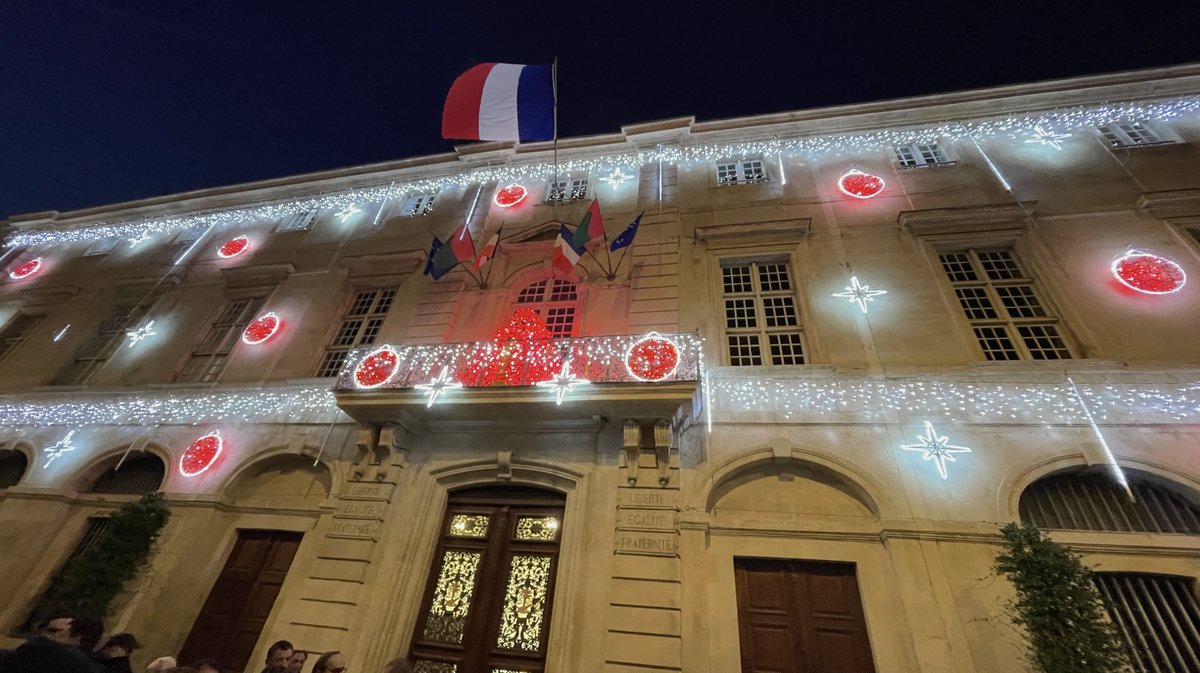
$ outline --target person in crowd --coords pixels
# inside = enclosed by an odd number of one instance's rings
[[[263,673],[287,673],[288,669],[288,664],[296,649],[291,642],[285,640],[281,640],[272,644],[268,649],[266,659],[266,666]]]
[[[93,659],[104,673],[132,673],[129,657],[133,651],[139,648],[140,644],[132,633],[121,633],[110,637],[99,651],[93,653]]]
[[[322,654],[316,661],[311,673],[344,673],[347,669],[346,663],[344,658],[340,651],[329,651]]]
[[[289,673],[301,673],[307,660],[307,651],[299,649],[296,649],[291,657],[288,661],[288,669]]]
[[[156,659],[149,664],[146,669],[146,673],[169,673],[178,667],[175,658],[168,656],[164,656]]]
[[[0,662],[0,673],[95,673],[96,668],[88,657],[79,648],[84,635],[80,628],[88,626],[86,620],[77,621],[75,615],[59,611],[43,622],[37,633]]]
[[[217,660],[212,658],[206,658],[195,662],[190,666],[198,673],[221,673],[221,669]]]
[[[413,669],[411,664],[407,658],[400,657],[391,661],[385,666],[384,673],[413,673]]]
[[[80,639],[79,648],[90,657],[96,649],[104,633],[104,626],[102,621],[88,617],[79,617],[74,621],[80,634]]]

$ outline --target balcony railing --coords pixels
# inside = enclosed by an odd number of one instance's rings
[[[645,335],[587,337],[415,345],[376,345],[353,350],[336,382],[335,390],[403,389],[429,383],[445,369],[449,378],[465,387],[532,386],[558,375],[566,361],[570,374],[593,383],[646,383],[699,381],[701,365],[701,340],[694,333],[652,333]]]

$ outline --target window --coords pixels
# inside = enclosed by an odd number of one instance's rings
[[[173,265],[178,265],[184,263],[194,248],[196,243],[206,233],[206,228],[202,227],[194,227],[178,233],[167,250],[165,258]]]
[[[739,184],[765,182],[767,177],[763,159],[746,159],[731,161],[717,162],[717,183],[722,185],[727,184]]]
[[[22,451],[10,449],[0,451],[0,490],[6,489],[19,483],[25,473],[28,466],[28,460]]]
[[[1182,495],[1150,481],[1143,474],[1133,470],[1124,470],[1136,501],[1130,502],[1123,488],[1108,474],[1088,474],[1076,473],[1058,474],[1043,478],[1028,487],[1021,495],[1019,507],[1021,519],[1046,529],[1183,534],[1200,535],[1200,509]]]
[[[310,228],[317,214],[315,210],[310,210],[297,213],[284,218],[275,230],[278,233],[296,231],[305,231]]]
[[[123,239],[119,236],[110,236],[95,241],[84,251],[83,256],[96,256],[108,254]]]
[[[494,487],[455,492],[450,497],[414,636],[411,655],[415,671],[435,672],[498,671],[543,671],[551,617],[564,505],[563,496],[530,488]]]
[[[783,365],[805,365],[802,331],[789,265],[784,261],[721,262],[726,339],[730,365],[734,366]]]
[[[53,385],[85,385],[125,341],[125,331],[140,323],[153,301],[147,300],[139,303],[133,300],[120,300],[101,321],[94,334],[77,352],[74,359],[61,370],[53,381]]]
[[[408,217],[426,215],[432,212],[436,198],[436,193],[416,193],[409,196],[404,203],[401,212],[401,216]]]
[[[240,338],[246,326],[261,310],[265,302],[265,297],[247,297],[228,300],[204,337],[194,348],[191,356],[177,377],[178,381],[209,383],[216,381],[223,370],[234,347]]]
[[[47,586],[52,586],[56,584],[63,570],[74,560],[79,557],[99,541],[107,532],[110,526],[110,519],[106,517],[88,517],[83,534],[69,556],[56,572]],[[46,596],[42,595],[36,603],[27,620],[19,627],[18,632],[22,634],[30,633],[49,612],[60,608],[61,606],[46,603]]]
[[[576,285],[568,280],[560,279],[546,279],[530,284],[521,290],[516,300],[517,308],[534,308],[545,320],[547,329],[556,337],[570,337],[574,331],[577,296]]]
[[[331,343],[327,348],[317,372],[318,377],[333,377],[339,374],[350,351],[354,348],[374,344],[384,321],[397,293],[397,288],[364,291],[357,293],[345,315]]]
[[[954,163],[948,160],[943,150],[935,143],[915,143],[917,144],[895,146],[894,150],[896,159],[899,165],[903,167],[912,167]]]
[[[586,198],[588,191],[589,179],[586,175],[582,177],[563,177],[550,181],[545,202],[561,202],[578,200]]]
[[[1093,580],[1104,600],[1112,621],[1125,642],[1134,670],[1140,673],[1194,673],[1200,669],[1200,634],[1195,625],[1200,623],[1200,605],[1197,601],[1193,578],[1139,573],[1119,573],[1099,572],[1094,574]]]
[[[0,362],[3,362],[6,357],[17,349],[23,342],[30,331],[42,320],[42,316],[22,314],[17,314],[0,332]]]
[[[1071,354],[1057,326],[1058,320],[1041,301],[1034,288],[1034,281],[1025,275],[1012,249],[968,250],[940,253],[939,259],[986,359],[993,361],[1071,359]]]
[[[1165,139],[1145,122],[1119,123],[1101,126],[1098,129],[1107,142],[1114,147],[1125,147],[1172,143],[1170,139]]]
[[[161,485],[165,474],[165,465],[158,456],[148,453],[126,455],[123,461],[119,460],[99,476],[86,492],[91,493],[140,495],[157,491]]]

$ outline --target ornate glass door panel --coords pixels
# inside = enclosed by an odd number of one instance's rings
[[[544,667],[564,502],[562,495],[528,488],[494,487],[455,492],[450,498],[413,641],[414,673],[541,673]]]

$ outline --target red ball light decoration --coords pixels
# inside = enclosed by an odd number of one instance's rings
[[[11,279],[20,280],[30,277],[40,271],[42,266],[42,258],[39,257],[23,263],[10,270],[8,275]]]
[[[1111,271],[1120,283],[1136,291],[1149,294],[1169,294],[1182,289],[1186,282],[1186,275],[1182,268],[1174,261],[1154,254],[1133,250],[1113,261]]]
[[[839,189],[844,193],[855,198],[868,199],[877,195],[886,187],[883,179],[877,176],[854,169],[850,169],[839,178],[838,185]]]
[[[511,184],[498,190],[495,195],[493,200],[496,205],[502,208],[508,208],[516,205],[525,199],[528,193],[524,187],[518,184]]]
[[[208,470],[220,455],[223,449],[223,441],[218,431],[214,430],[192,442],[180,458],[179,471],[183,477],[194,477]]]
[[[249,345],[254,345],[262,343],[273,336],[280,328],[281,322],[278,316],[273,312],[269,312],[253,320],[245,329],[242,336],[242,341]]]
[[[640,381],[652,382],[667,379],[675,373],[680,361],[679,349],[674,342],[652,331],[631,345],[625,355],[625,364],[630,375]]]
[[[370,353],[357,364],[354,371],[354,385],[360,389],[371,389],[380,387],[392,379],[399,367],[399,354],[389,346],[384,346]]]
[[[225,259],[236,257],[249,249],[249,241],[247,235],[240,235],[228,241],[219,248],[217,252],[218,256]]]

